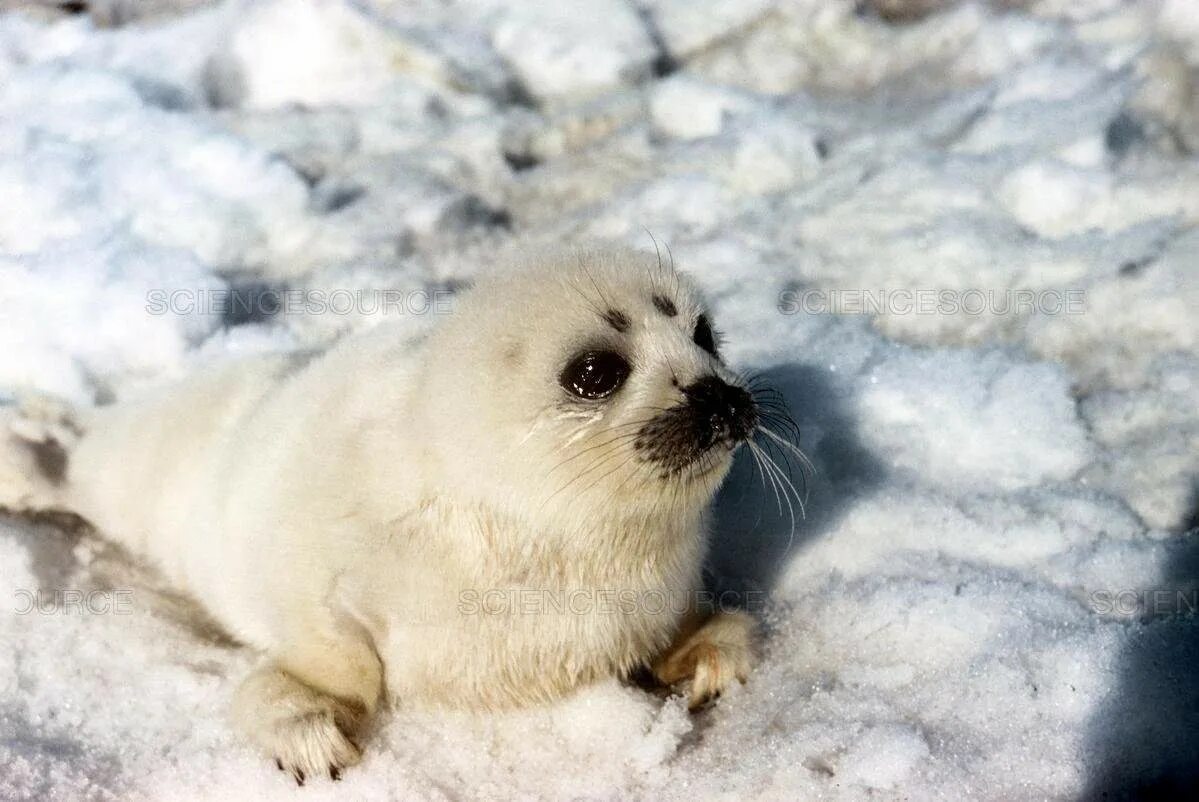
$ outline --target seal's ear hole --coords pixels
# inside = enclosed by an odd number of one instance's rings
[[[581,352],[567,364],[559,376],[559,382],[561,386],[576,397],[589,400],[601,400],[613,395],[625,382],[631,372],[631,366],[624,357],[614,351],[601,350]]]

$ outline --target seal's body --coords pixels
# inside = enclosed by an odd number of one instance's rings
[[[50,492],[54,506],[76,512],[105,534],[158,564],[171,581],[194,596],[236,637],[266,652],[270,662],[246,680],[235,699],[235,717],[242,730],[297,777],[339,770],[359,759],[354,737],[381,700],[490,709],[553,699],[584,683],[651,665],[666,683],[688,680],[696,704],[745,676],[750,658],[751,621],[728,611],[699,622],[688,610],[705,554],[704,511],[731,464],[731,454],[757,425],[756,405],[720,360],[707,315],[686,278],[643,253],[608,251],[547,257],[485,279],[428,336],[407,339],[386,325],[347,339],[322,355],[263,355],[208,369],[153,397],[94,410],[79,417],[82,435],[67,448],[65,474]]]

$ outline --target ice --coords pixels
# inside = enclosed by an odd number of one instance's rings
[[[720,133],[729,115],[750,105],[736,93],[680,74],[661,81],[651,90],[650,107],[652,118],[656,128],[664,134],[682,139],[695,139],[712,136]]]
[[[630,4],[616,0],[596,0],[579,7],[550,0],[532,0],[522,4],[498,4],[491,40],[497,52],[510,64],[516,76],[530,93],[539,98],[556,99],[590,95],[648,75],[652,61],[657,53],[649,33]]]
[[[35,256],[0,256],[5,279],[0,285],[0,301],[9,311],[0,321],[0,345],[7,357],[0,364],[0,380],[7,389],[36,388],[88,405],[125,382],[178,374],[190,350],[212,333],[220,321],[213,316],[196,313],[166,314],[173,293],[187,300],[225,287],[222,281],[203,268],[191,254],[152,245],[119,234],[107,240],[83,239],[40,250]],[[131,336],[141,344],[137,349],[128,348]],[[162,312],[155,306],[155,298],[162,298]],[[72,322],[87,319],[82,327]]]
[[[1011,490],[1069,478],[1088,463],[1090,448],[1086,433],[1078,420],[1065,376],[1053,367],[1010,363],[998,351],[985,354],[941,351],[934,353],[898,354],[873,370],[869,386],[862,392],[860,410],[871,425],[865,432],[867,447],[886,460],[893,471],[906,473],[957,492],[995,488]],[[1029,403],[1040,410],[1036,421],[1026,415]]]
[[[398,699],[340,784],[313,779],[301,792],[309,799],[1061,799],[1183,794],[1197,782],[1196,506],[1199,501],[1199,234],[1199,12],[1191,0],[1033,2],[588,0],[580,2],[325,0],[167,1],[130,10],[105,2],[89,14],[0,13],[0,402],[35,389],[85,404],[123,398],[232,354],[319,347],[382,319],[368,309],[229,312],[216,299],[345,293],[452,293],[518,243],[606,237],[672,258],[694,274],[711,302],[729,363],[775,385],[790,403],[815,470],[802,477],[808,504],[795,520],[746,461],[739,462],[715,509],[714,583],[767,593],[761,663],[746,684],[703,713],[611,680],[554,705],[487,716],[411,709]],[[231,693],[257,656],[222,637],[193,608],[95,536],[56,519],[0,523],[0,799],[295,799],[295,784],[239,741],[225,715]],[[1078,299],[1078,308],[988,309],[801,309],[797,301],[927,291]],[[133,595],[130,614],[79,612],[53,602],[60,591]],[[401,314],[413,329],[437,324],[438,313],[408,305]],[[52,594],[46,610],[22,612],[30,592]]]
[[[839,761],[840,774],[847,783],[869,789],[887,790],[901,785],[917,768],[920,762],[929,758],[930,750],[919,732],[903,726],[890,725],[872,727],[861,733],[858,740]]]
[[[669,53],[676,58],[690,56],[720,40],[737,36],[748,26],[761,19],[776,3],[771,0],[719,0],[701,5],[680,0],[643,0],[638,4],[648,11]]]
[[[398,75],[441,86],[454,83],[453,69],[445,59],[370,16],[357,6],[335,0],[278,0],[262,4],[247,4],[233,31],[227,48],[214,55],[209,77],[222,83],[222,99],[232,105],[262,109],[279,108],[290,104],[319,105],[362,105],[379,103]]]
[[[48,240],[70,236],[81,223],[94,230],[125,228],[147,243],[188,249],[212,266],[257,265],[297,254],[305,236],[300,227],[308,197],[302,179],[284,163],[226,133],[207,120],[166,110],[145,102],[129,79],[104,70],[54,62],[25,69],[22,80],[9,82],[0,95],[6,163],[47,164],[51,175],[16,174],[17,184],[9,198],[13,211],[6,226],[16,252],[45,245]],[[70,224],[61,221],[61,215],[37,215],[38,209],[63,208],[70,204]],[[25,193],[32,195],[32,204],[24,204]]]
[[[1093,395],[1083,404],[1083,412],[1097,440],[1107,447],[1105,457],[1089,468],[1089,479],[1122,497],[1153,527],[1173,529],[1190,525],[1186,516],[1193,516],[1196,490],[1194,481],[1199,451],[1199,432],[1194,419],[1194,395],[1199,385],[1199,364],[1171,355],[1154,362],[1151,383],[1158,392],[1148,393],[1125,390],[1106,390]]]

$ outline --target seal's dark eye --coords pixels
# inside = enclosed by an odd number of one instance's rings
[[[701,315],[697,321],[695,330],[693,336],[693,341],[701,348],[714,356],[716,355],[717,347],[715,336],[708,319],[706,315]]]
[[[616,392],[624,383],[631,371],[628,361],[619,354],[611,351],[587,351],[576,356],[565,367],[559,377],[561,386],[578,397],[593,400],[606,398]]]

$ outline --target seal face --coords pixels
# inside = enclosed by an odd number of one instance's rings
[[[659,515],[664,523],[698,518],[732,463],[732,454],[767,418],[740,377],[725,364],[710,311],[692,280],[652,254],[609,248],[529,257],[518,266],[484,275],[432,339],[420,381],[419,430],[425,453],[435,456],[432,487],[457,487],[471,502],[508,510],[544,532],[535,539],[540,549],[547,539],[578,540],[579,521],[627,532],[629,518]]]
[[[633,444],[639,460],[660,468],[659,479],[677,477],[687,469],[698,466],[703,474],[713,468],[723,452],[730,452],[753,433],[758,423],[757,405],[749,392],[715,374],[703,375],[680,388],[673,366],[667,364],[656,367],[670,369],[672,384],[680,396],[638,428]],[[600,402],[612,398],[621,390],[633,371],[629,359],[618,350],[601,346],[584,350],[571,358],[560,373],[559,384],[572,395],[582,402]],[[690,339],[693,345],[721,365],[716,336],[706,311],[697,315]],[[619,309],[609,309],[600,316],[619,334],[627,334],[633,329],[629,316]],[[650,298],[653,308],[665,318],[678,317],[678,307],[672,299],[656,291]]]

